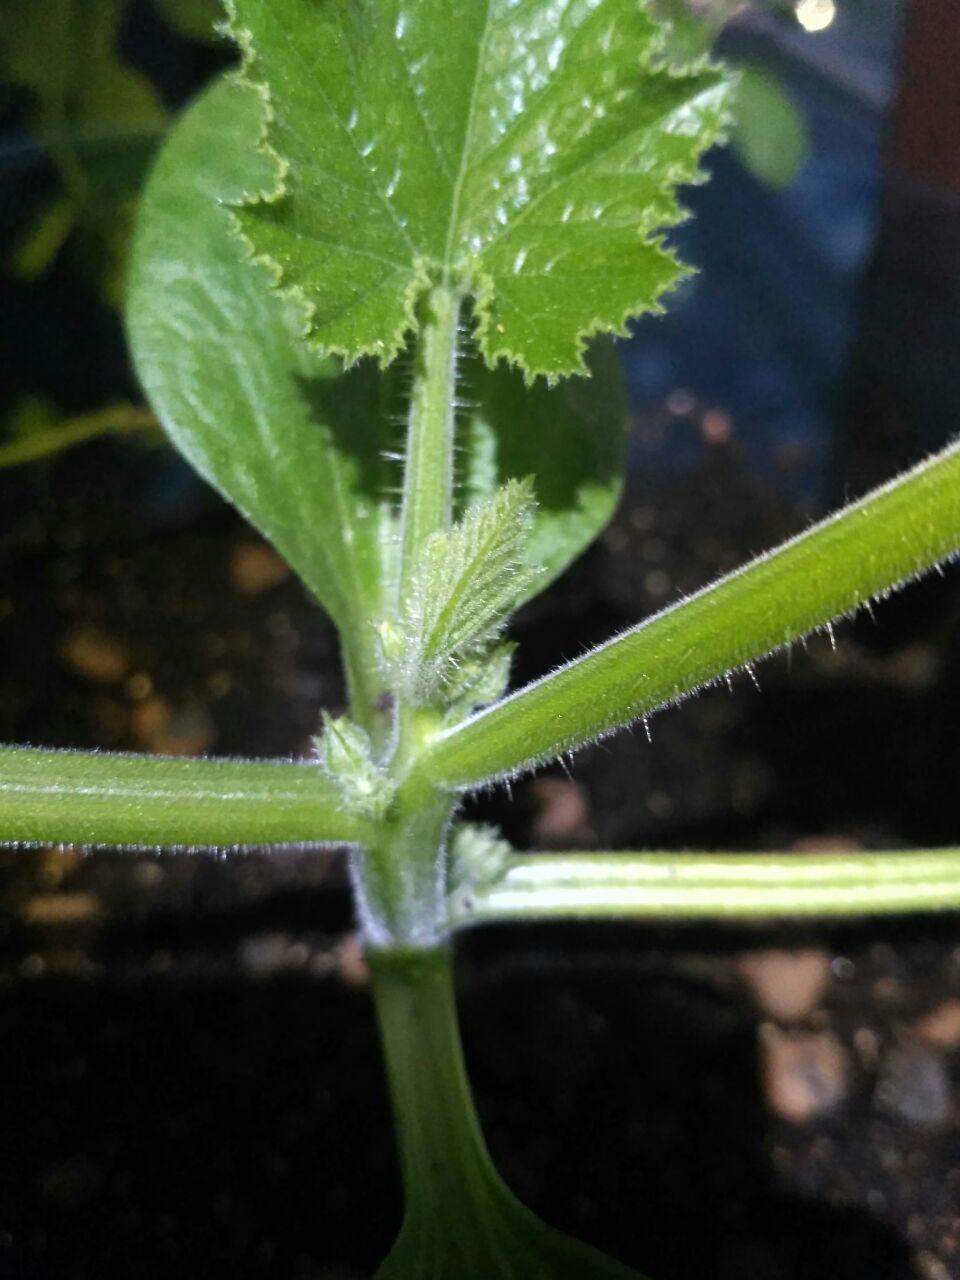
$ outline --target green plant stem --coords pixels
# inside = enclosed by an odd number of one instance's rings
[[[416,1202],[407,1209],[426,1209],[442,1231],[461,1222],[475,1200],[487,1198],[500,1181],[490,1160],[474,1108],[459,1037],[450,952],[446,947],[428,951],[369,951],[377,1011],[395,1117],[402,1179],[407,1196]]]
[[[368,951],[395,1120],[406,1209],[400,1234],[375,1280],[563,1280],[639,1280],[636,1273],[596,1250],[547,1226],[515,1198],[493,1166],[478,1122],[461,1049],[449,949],[410,950]]]
[[[126,404],[118,404],[66,420],[53,427],[0,445],[0,469],[37,461],[107,433],[124,434],[156,428],[158,424],[155,415],[145,407]]]
[[[434,727],[435,716],[401,697],[396,706],[396,730],[389,770],[400,787],[373,840],[351,860],[359,914],[365,937],[374,944],[434,947],[442,937],[445,918],[444,835],[453,806],[449,797],[421,779],[406,780],[422,748],[426,730]],[[420,327],[410,404],[404,472],[400,600],[405,599],[412,589],[424,544],[433,534],[449,529],[452,515],[458,324],[462,297],[448,287],[436,286],[420,306]]]
[[[960,548],[960,442],[769,553],[436,737],[423,771],[434,783],[461,789],[527,770],[681,699],[728,672],[783,647],[935,566]]]
[[[449,797],[432,789],[409,785],[400,788],[390,809],[362,847],[354,852],[351,863],[358,915],[364,937],[368,942],[381,947],[433,948],[446,936],[446,870],[444,862],[445,833],[453,809]]]
[[[354,843],[369,836],[368,824],[344,810],[334,786],[313,765],[274,761],[202,760],[0,747],[0,843],[53,843],[200,848],[297,842]]]
[[[402,540],[401,599],[411,585],[423,545],[432,533],[448,529],[452,519],[458,327],[462,296],[445,286],[437,286],[427,295],[420,309],[420,325],[408,422],[402,513]]]
[[[877,853],[623,854],[599,852],[521,855],[510,860],[496,882],[459,891],[451,899],[451,922],[455,928],[495,921],[561,918],[634,918],[671,920],[718,919],[772,919],[796,916],[854,916],[948,909],[960,907],[960,848]]]

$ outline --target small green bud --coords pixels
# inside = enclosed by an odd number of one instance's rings
[[[449,880],[452,892],[467,891],[474,887],[492,884],[501,879],[515,850],[495,825],[465,822],[456,824],[449,842],[450,870]]]
[[[361,727],[346,717],[333,718],[323,712],[323,734],[314,740],[320,767],[338,786],[345,806],[371,818],[381,818],[392,798],[394,787],[388,776],[375,761],[370,737]]]
[[[512,659],[516,647],[514,643],[508,642],[499,645],[488,653],[463,659],[447,683],[447,695],[449,699],[445,720],[448,724],[454,724],[467,717],[474,711],[495,702],[503,696],[508,686]]]
[[[385,619],[377,625],[377,631],[383,658],[388,668],[394,668],[399,666],[403,663],[405,652],[409,646],[409,639],[395,622],[389,619]]]

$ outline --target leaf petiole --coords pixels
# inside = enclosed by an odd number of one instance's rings
[[[696,691],[730,671],[765,656],[869,602],[954,555],[960,546],[960,441],[776,549],[454,727],[438,734],[423,765],[425,778],[454,789],[473,787],[527,770],[589,742]]]
[[[422,548],[431,534],[448,530],[452,519],[458,334],[461,294],[440,284],[427,294],[420,306],[420,322],[408,422],[402,509],[402,563],[400,589],[401,599],[408,593],[419,564]]]
[[[803,854],[773,853],[720,854],[706,853],[583,853],[515,855],[506,860],[496,877],[454,892],[449,906],[453,928],[497,921],[572,918],[686,920],[706,919],[755,920],[802,916],[856,916],[953,909],[960,906],[960,848],[900,852]]]
[[[0,840],[5,843],[52,843],[203,848],[288,843],[354,843],[368,837],[368,823],[345,809],[335,785],[309,762],[163,758],[154,756],[3,747],[0,751]]]

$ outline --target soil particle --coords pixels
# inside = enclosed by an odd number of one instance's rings
[[[939,1126],[946,1122],[951,1113],[952,1103],[950,1080],[942,1056],[931,1049],[920,1044],[905,1043],[886,1054],[876,1088],[876,1103],[879,1109],[917,1126]]]
[[[548,848],[563,844],[591,842],[595,839],[589,825],[589,802],[584,788],[572,780],[553,777],[534,779],[530,786],[530,795],[535,810],[531,825],[531,837],[535,845]]]
[[[847,1054],[835,1036],[827,1032],[804,1033],[788,1033],[768,1024],[760,1029],[759,1040],[762,1080],[767,1103],[776,1114],[793,1124],[802,1125],[835,1111],[845,1097],[849,1070]]]
[[[950,998],[942,1002],[912,1024],[911,1033],[918,1042],[932,1049],[951,1050],[960,1045],[960,999]]]
[[[82,677],[96,683],[109,684],[118,682],[124,678],[131,664],[131,656],[122,642],[104,631],[83,626],[69,630],[62,641],[61,652],[65,664]]]
[[[924,1251],[919,1254],[916,1260],[918,1277],[922,1280],[952,1280],[951,1272],[934,1254]]]
[[[780,949],[745,952],[738,958],[736,967],[741,977],[751,991],[761,1012],[766,1016],[782,1023],[799,1022],[809,1017],[823,998],[831,979],[830,955],[821,948],[804,948],[790,951]]]
[[[103,913],[103,904],[100,898],[93,893],[81,892],[39,894],[28,899],[23,905],[20,912],[21,919],[28,925],[69,925],[86,923],[100,919]]]
[[[353,932],[346,936],[336,948],[335,957],[338,975],[345,986],[359,990],[370,986],[370,971],[364,953],[359,933]]]
[[[231,583],[238,592],[247,595],[258,595],[281,583],[290,576],[291,570],[279,554],[262,542],[245,541],[240,543],[231,551],[229,559],[229,575]]]

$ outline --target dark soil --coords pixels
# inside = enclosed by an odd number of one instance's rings
[[[960,924],[947,917],[844,926],[765,929],[570,927],[489,930],[462,940],[459,967],[466,1048],[489,1141],[512,1186],[545,1216],[666,1280],[841,1280],[960,1277],[960,1005]],[[379,1055],[341,867],[335,855],[296,850],[230,859],[41,851],[0,852],[0,1128],[5,1155],[0,1194],[0,1274],[25,1280],[231,1275],[296,1280],[369,1275],[397,1228],[400,1206]],[[193,489],[168,508],[143,500],[158,476],[180,483],[165,453],[122,453],[104,445],[61,460],[49,472],[0,478],[0,529],[6,549],[0,593],[0,740],[124,749],[276,755],[304,752],[321,706],[342,699],[333,634],[299,589],[232,513]],[[520,844],[780,849],[816,839],[875,848],[944,843],[957,837],[955,794],[960,742],[959,586],[956,569],[852,624],[758,670],[762,697],[746,677],[654,719],[651,734],[623,735],[578,758],[572,780],[557,770],[476,806]],[[693,474],[634,486],[601,546],[520,620],[522,680],[804,525],[807,517],[739,467],[735,443],[707,450]],[[745,975],[744,952],[767,964],[771,948],[814,955],[824,980],[786,1016]]]

